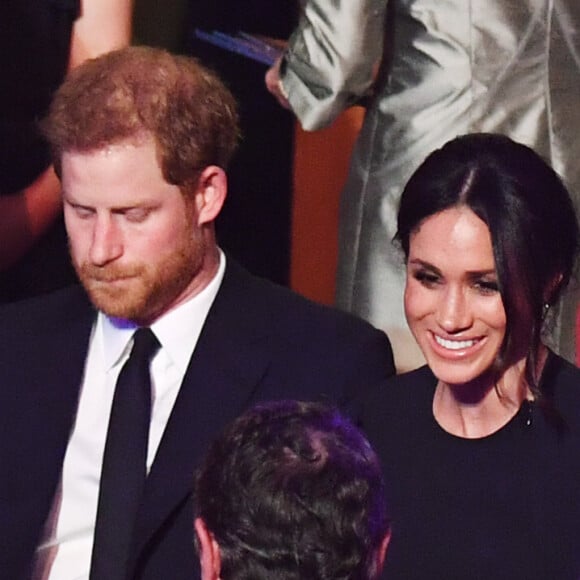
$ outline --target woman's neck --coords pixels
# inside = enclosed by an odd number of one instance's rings
[[[524,399],[534,398],[524,376],[525,361],[523,357],[511,366],[495,381],[489,376],[479,378],[467,384],[451,385],[438,381],[433,401],[433,413],[436,420],[445,431],[457,436],[467,438],[480,438],[492,434],[506,424],[516,415]],[[547,357],[547,350],[542,347],[538,357],[538,367],[536,376],[539,376]]]

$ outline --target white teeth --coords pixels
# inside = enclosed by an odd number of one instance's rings
[[[473,340],[453,341],[444,339],[434,334],[435,340],[437,343],[445,348],[452,350],[459,350],[471,347],[477,342]]]

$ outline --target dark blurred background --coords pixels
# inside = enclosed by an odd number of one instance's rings
[[[289,284],[292,193],[292,165],[294,141],[294,120],[291,114],[280,107],[264,88],[264,77],[267,67],[199,40],[193,35],[196,28],[208,31],[217,30],[234,34],[240,31],[286,40],[296,23],[298,14],[297,0],[151,0],[135,0],[134,29],[134,43],[164,47],[173,52],[193,55],[218,72],[239,101],[243,139],[238,152],[229,170],[229,192],[227,202],[217,222],[218,240],[223,249],[254,273],[285,285]]]

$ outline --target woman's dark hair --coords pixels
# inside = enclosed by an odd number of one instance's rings
[[[452,207],[467,206],[489,227],[500,293],[506,313],[506,332],[495,369],[499,373],[510,364],[515,344],[522,339],[522,325],[529,340],[526,363],[526,379],[534,394],[538,396],[537,355],[547,306],[555,305],[574,272],[579,241],[578,221],[570,195],[556,172],[533,150],[502,135],[480,133],[457,137],[429,155],[408,181],[402,196],[398,216],[398,229],[396,237],[407,259],[411,236],[426,218]]]

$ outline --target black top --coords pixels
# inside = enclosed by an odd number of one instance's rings
[[[46,113],[53,94],[65,77],[69,57],[72,26],[79,14],[81,0],[1,0],[0,5],[0,67],[2,78],[0,92],[0,195],[16,194],[32,182],[50,165],[48,148],[38,129],[38,122]],[[74,280],[69,263],[63,225],[60,221],[18,266],[0,274],[0,302],[18,299],[62,286]]]
[[[542,380],[542,388],[555,413],[547,413],[539,403],[524,403],[515,417],[495,433],[480,439],[466,439],[449,434],[438,425],[432,413],[432,402],[437,381],[427,366],[395,378],[371,394],[363,412],[363,425],[383,464],[392,516],[393,537],[388,550],[384,577],[390,580],[435,579],[580,579],[580,370],[551,353]]]

